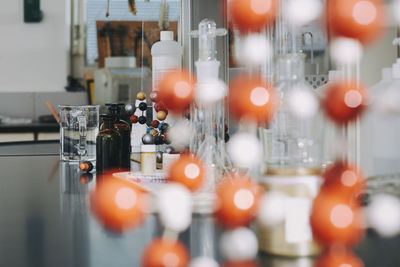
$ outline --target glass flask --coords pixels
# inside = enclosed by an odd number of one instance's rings
[[[198,103],[193,109],[191,113],[191,120],[192,124],[195,129],[191,138],[191,151],[196,153],[205,161],[211,165],[223,165],[223,156],[221,154],[224,144],[225,135],[224,131],[225,127],[224,100],[206,103]],[[199,48],[199,58],[195,63],[196,67],[197,81],[198,86],[197,90],[203,90],[203,87],[218,83],[220,62],[216,59],[217,50],[216,49],[216,37],[226,35],[227,31],[224,29],[217,29],[215,21],[208,19],[203,19],[199,24],[198,30],[191,32],[193,38],[198,38]],[[216,170],[217,173],[221,171]]]
[[[196,105],[193,105],[191,112],[191,123],[193,128],[190,145],[190,150],[198,156],[206,166],[206,178],[202,189],[196,192],[194,199],[194,211],[200,213],[207,213],[212,212],[212,208],[214,195],[212,193],[215,189],[215,184],[222,176],[226,169],[225,144],[225,127],[224,98],[226,95],[225,84],[219,80],[219,71],[220,63],[216,58],[216,38],[227,34],[227,30],[216,28],[216,22],[210,19],[203,19],[199,24],[198,30],[191,32],[192,37],[198,38],[199,46],[199,59],[195,62],[197,78],[197,96],[201,95],[207,88],[214,87],[215,90],[221,92],[220,96],[213,100],[207,101],[201,100],[196,96]]]
[[[121,149],[122,139],[121,135],[115,127],[114,115],[101,115],[103,122],[103,129],[99,133],[96,140],[96,152],[97,158],[96,163],[96,167],[97,175],[111,170],[119,170],[121,165],[122,152]]]

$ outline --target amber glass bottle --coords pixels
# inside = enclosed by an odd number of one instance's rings
[[[103,122],[102,129],[99,133],[96,140],[96,168],[97,174],[101,174],[107,171],[116,170],[121,169],[121,159],[122,153],[121,149],[122,139],[121,135],[115,127],[114,119],[114,115],[101,115]]]
[[[106,104],[109,110],[109,114],[110,114],[114,116],[114,122],[115,126],[118,130],[122,137],[122,142],[121,146],[122,154],[122,163],[121,168],[123,169],[130,170],[130,166],[131,146],[131,128],[129,123],[121,119],[121,109],[126,105],[122,104]]]

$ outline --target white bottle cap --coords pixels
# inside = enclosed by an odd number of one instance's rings
[[[161,31],[160,34],[160,40],[163,41],[173,41],[174,39],[174,32],[172,31]]]
[[[153,145],[150,144],[146,145],[141,145],[141,152],[144,153],[149,153],[156,152],[156,145]]]

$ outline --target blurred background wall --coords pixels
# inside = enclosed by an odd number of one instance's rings
[[[24,23],[24,12],[23,0],[0,0],[0,92],[25,92],[64,91],[64,87],[66,83],[68,59],[67,22],[67,0],[41,0],[41,7],[44,14],[42,23]]]

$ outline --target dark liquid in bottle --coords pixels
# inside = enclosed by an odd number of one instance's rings
[[[121,135],[122,139],[121,145],[121,149],[120,147],[122,153],[121,158],[121,169],[130,170],[131,143],[130,137],[131,133],[131,128],[129,123],[121,119],[122,114],[121,113],[121,109],[126,105],[122,104],[105,104],[108,108],[110,113],[113,117],[114,121],[114,126],[118,131]],[[101,130],[103,126],[103,124],[100,129]]]
[[[122,139],[121,135],[114,127],[113,117],[104,117],[104,128],[98,135],[96,141],[96,168],[97,174],[101,174],[107,171],[115,170],[119,170],[121,166],[121,162],[122,150],[121,152]]]
[[[122,120],[115,121],[115,125],[121,135],[122,139],[122,149],[121,147],[122,153],[122,158],[121,163],[122,163],[121,167],[124,169],[130,170],[130,166],[131,146],[131,134],[130,125],[126,122]]]

